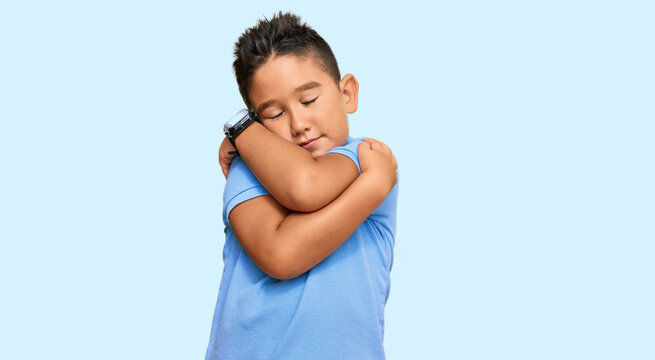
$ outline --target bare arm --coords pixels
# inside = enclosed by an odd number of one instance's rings
[[[339,196],[355,179],[359,174],[356,165],[348,158],[339,154],[328,154],[315,158],[306,150],[272,133],[259,123],[253,123],[237,137],[236,142],[241,157],[272,196],[283,206],[293,211],[310,212],[318,210]],[[224,174],[226,175],[230,160],[227,151],[233,149],[229,141],[224,140],[219,153],[219,160]]]
[[[341,245],[355,230],[384,200],[396,181],[396,163],[390,150],[383,144],[373,140],[359,144],[359,152],[362,174],[336,199],[326,206],[312,213],[292,213],[269,196],[258,197],[237,205],[229,215],[231,225],[242,246],[257,265],[270,276],[281,279],[293,278],[307,271],[324,259]]]

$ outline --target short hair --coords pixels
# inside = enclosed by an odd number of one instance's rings
[[[258,20],[256,25],[245,30],[235,44],[234,53],[235,58],[233,66],[240,93],[247,107],[254,111],[248,98],[248,94],[255,72],[273,56],[294,55],[301,57],[311,56],[335,81],[338,87],[341,78],[336,59],[328,43],[312,28],[305,23],[301,23],[300,17],[289,12],[285,13],[280,12],[269,19],[265,18]]]

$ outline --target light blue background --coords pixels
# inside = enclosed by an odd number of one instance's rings
[[[654,264],[655,216],[654,171],[655,101],[654,8],[645,1],[438,2],[431,5],[409,1],[363,5],[353,2],[267,2],[151,1],[53,2],[13,1],[0,4],[0,154],[3,184],[0,188],[0,271],[2,290],[0,313],[0,359],[201,359],[205,352],[221,273],[223,236],[221,218],[223,180],[216,157],[223,122],[243,105],[231,69],[233,43],[244,29],[279,9],[297,12],[331,43],[343,73],[354,73],[360,81],[360,108],[351,118],[351,135],[376,137],[392,147],[400,164],[401,182],[392,288],[386,311],[385,348],[390,359],[655,359]]]

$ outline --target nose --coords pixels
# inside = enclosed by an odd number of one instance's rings
[[[302,135],[306,131],[310,129],[310,123],[306,117],[307,116],[299,115],[297,112],[289,113],[290,121],[290,128],[292,136],[296,137]]]

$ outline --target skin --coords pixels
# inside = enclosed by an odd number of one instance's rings
[[[381,204],[396,182],[396,165],[391,151],[381,142],[370,139],[359,145],[358,151],[363,172],[336,200],[317,211],[309,213],[292,212],[282,206],[270,195],[254,198],[235,207],[229,216],[232,227],[244,249],[255,263],[268,275],[281,280],[294,278],[309,270],[336,250],[375,209]]]
[[[303,57],[289,55],[274,57],[258,69],[254,75],[249,94],[250,102],[264,124],[253,124],[237,137],[236,142],[240,155],[257,177],[277,200],[285,207],[295,211],[310,212],[318,210],[333,200],[353,182],[358,173],[356,166],[353,162],[339,154],[321,155],[335,147],[346,144],[348,136],[348,114],[357,111],[359,86],[355,77],[348,73],[338,84],[311,56]],[[221,163],[225,174],[229,167]],[[316,140],[302,147],[301,146],[311,140]]]
[[[255,73],[248,98],[264,124],[253,123],[235,139],[240,155],[271,195],[258,197],[237,205],[229,215],[230,224],[246,252],[265,273],[279,279],[293,278],[312,268],[340,246],[354,231],[383,201],[396,182],[396,161],[388,147],[379,141],[368,139],[359,145],[358,151],[362,173],[358,173],[356,165],[348,158],[339,154],[323,154],[328,150],[346,143],[348,136],[347,114],[357,110],[358,83],[353,75],[348,74],[337,84],[312,57],[300,57],[289,55],[272,58]],[[223,172],[227,174],[232,157],[226,153],[234,148],[226,139],[221,146],[219,158]]]

